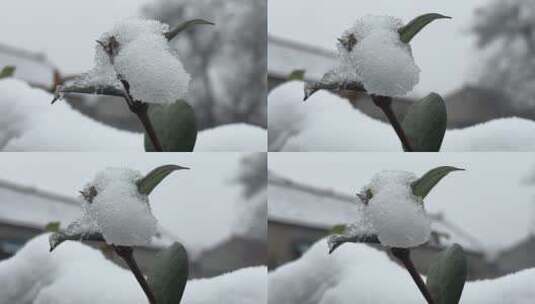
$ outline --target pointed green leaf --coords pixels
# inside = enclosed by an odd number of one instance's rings
[[[401,41],[405,43],[409,43],[424,27],[435,20],[440,19],[452,19],[450,17],[435,13],[431,13],[429,14],[425,14],[415,18],[410,22],[406,25],[399,29],[400,37]]]
[[[215,25],[214,23],[201,19],[195,19],[183,23],[178,25],[174,28],[165,34],[165,37],[169,40],[171,40],[175,38],[178,34],[192,26],[199,25]]]
[[[462,246],[455,244],[442,253],[435,262],[431,265],[427,275],[427,286],[436,304],[455,304],[459,303],[467,276],[467,261]]]
[[[412,183],[411,186],[414,195],[419,196],[417,197],[425,198],[428,194],[440,180],[450,173],[456,171],[464,171],[464,169],[457,168],[449,166],[442,166],[433,169],[429,171],[420,178]]]
[[[165,165],[154,169],[150,172],[143,178],[137,183],[139,192],[142,194],[149,195],[156,187],[161,181],[171,173],[177,170],[186,170],[190,168],[188,168],[176,165]]]
[[[290,73],[288,77],[288,81],[292,81],[296,80],[300,81],[304,81],[306,71],[301,69],[302,70],[295,70]]]
[[[158,304],[176,304],[180,303],[184,290],[186,286],[189,273],[188,257],[186,249],[179,243],[175,243],[168,248],[161,251],[154,260],[154,263],[148,273],[148,283],[152,290]]]
[[[439,152],[444,138],[447,126],[447,112],[445,103],[441,96],[435,93],[431,94],[411,105],[402,122],[402,126],[414,152]]]
[[[168,105],[150,104],[148,114],[164,152],[192,152],[194,148],[197,136],[197,124],[195,114],[193,108],[187,103],[179,99],[176,103]],[[145,133],[144,140],[144,144],[146,152],[154,152],[155,150],[147,134]]]
[[[15,71],[16,70],[14,66],[5,66],[0,72],[0,79],[11,77],[14,75]]]

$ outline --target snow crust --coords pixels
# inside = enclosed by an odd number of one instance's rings
[[[260,127],[242,123],[237,123],[233,124],[223,125],[210,129],[204,130],[198,134],[198,136],[194,150],[199,152],[208,151],[230,152],[235,151],[264,152],[267,151],[267,130]]]
[[[48,246],[48,233],[30,240],[14,257],[0,262],[0,281],[4,283],[0,291],[0,304],[69,304],[73,303],[82,304],[105,303],[148,303],[144,294],[130,272],[117,266],[105,259],[101,252],[78,242],[69,241],[64,243],[50,254]],[[202,304],[225,303],[247,304],[266,303],[267,299],[266,289],[267,271],[265,267],[253,267],[239,270],[213,278],[189,281],[184,293],[182,303],[187,304]]]
[[[11,78],[0,80],[0,109],[3,113],[0,117],[0,150],[5,151],[122,151],[143,152],[143,134],[136,133],[119,130],[96,121],[71,108],[68,104],[58,101],[53,105],[49,105],[54,96],[42,90],[32,88],[22,81]],[[199,132],[195,151],[243,151],[260,152],[266,151],[267,130],[255,126],[244,124],[231,124]]]
[[[340,80],[361,82],[369,94],[374,94],[384,96],[404,96],[418,84],[420,70],[414,61],[410,45],[402,42],[398,31],[402,26],[402,20],[388,16],[374,16],[370,15],[359,18],[353,27],[345,31],[342,37],[342,42],[354,41],[356,45],[348,47],[346,43],[338,42],[339,64],[334,73]]]
[[[173,103],[177,100],[186,97],[189,88],[190,76],[185,70],[176,52],[169,44],[164,35],[169,29],[169,27],[157,21],[140,19],[127,19],[116,24],[110,31],[103,34],[98,40],[107,45],[113,38],[118,42],[119,50],[112,60],[100,44],[97,44],[95,54],[95,67],[75,82],[79,85],[114,86],[123,90],[123,85],[119,82],[118,75],[130,84],[130,92],[134,99],[149,103],[157,103],[166,104]]]
[[[363,244],[348,243],[338,248],[333,254],[329,255],[326,240],[320,240],[307,251],[300,259],[286,264],[269,273],[268,280],[268,304],[348,304],[352,303],[375,304],[399,303],[403,304],[426,303],[405,270],[390,260],[386,254]],[[468,282],[465,286],[461,303],[470,304],[499,304],[503,303],[524,304],[532,303],[535,293],[532,284],[535,274],[535,269],[530,269],[493,280]]]
[[[268,96],[269,151],[314,151],[318,152],[329,151],[379,151],[384,152],[393,151],[402,152],[401,145],[391,126],[385,123],[371,118],[351,106],[348,101],[336,95],[326,91],[319,91],[303,103],[304,82],[292,81],[275,88]],[[514,151],[535,151],[535,122],[528,120],[514,117],[498,119],[466,128],[447,131],[443,142],[442,151],[462,152],[477,151],[493,151],[497,152]]]
[[[96,190],[97,194],[91,202],[85,200],[83,217],[93,221],[103,235],[107,243],[116,245],[131,246],[140,246],[149,244],[152,237],[156,235],[157,231],[157,220],[152,214],[149,204],[148,196],[139,193],[136,182],[140,180],[143,176],[138,171],[122,168],[107,168],[97,174],[94,180],[85,187],[84,192],[88,193],[93,186]]]

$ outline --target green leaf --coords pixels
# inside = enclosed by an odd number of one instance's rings
[[[195,114],[192,107],[187,103],[181,100],[179,100],[173,104],[168,105],[150,104],[148,114],[157,136],[165,152],[192,152],[194,148],[197,136],[197,124]],[[145,132],[144,140],[144,144],[146,152],[154,152],[155,150],[149,137]]]
[[[447,112],[445,103],[441,96],[435,93],[431,94],[411,105],[402,122],[402,126],[414,152],[439,152],[444,138],[447,126]]]
[[[14,75],[16,68],[13,66],[5,66],[0,72],[0,79],[11,77]]]
[[[329,230],[329,234],[343,234],[345,232],[347,225],[343,224],[340,224],[333,227]]]
[[[440,19],[452,19],[450,17],[435,13],[431,13],[429,14],[425,14],[415,18],[410,22],[406,25],[399,29],[400,37],[401,41],[405,43],[409,43],[424,27],[435,20]]]
[[[59,221],[55,221],[53,222],[48,222],[50,223],[46,224],[45,229],[46,232],[59,232],[60,230],[60,225],[61,225]]]
[[[186,170],[190,168],[188,168],[176,165],[165,165],[154,169],[150,172],[147,175],[137,182],[138,189],[141,194],[148,195],[152,192],[161,181],[171,173],[177,170]]]
[[[443,252],[435,262],[431,265],[427,275],[427,286],[436,304],[455,304],[459,303],[467,276],[467,261],[462,246],[455,244]]]
[[[189,265],[187,252],[183,245],[175,242],[173,245],[159,253],[154,260],[154,263],[148,273],[148,283],[152,290],[158,304],[179,304],[186,286],[189,273]]]
[[[448,166],[442,166],[433,169],[429,171],[420,178],[412,183],[411,186],[413,194],[423,199],[427,196],[429,192],[433,189],[435,185],[447,175],[452,172],[457,171],[464,171],[464,169]]]
[[[215,25],[214,23],[201,19],[196,19],[188,21],[178,25],[174,28],[168,32],[164,34],[167,39],[170,40],[174,39],[177,35],[192,26],[199,25]]]
[[[304,81],[304,79],[306,71],[301,69],[299,70],[295,70],[290,73],[288,77],[288,81],[293,81],[295,80],[300,81]]]

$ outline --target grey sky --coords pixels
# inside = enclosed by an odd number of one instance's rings
[[[404,170],[413,172],[418,175],[422,175],[428,170],[441,165],[449,165],[468,169],[464,172],[455,172],[445,178],[430,194],[426,199],[426,209],[432,212],[443,212],[446,217],[477,237],[490,248],[509,246],[527,236],[534,218],[534,201],[535,187],[523,185],[522,181],[529,173],[535,163],[535,155],[528,153],[448,153],[432,154],[368,153],[270,153],[269,168],[275,172],[302,182],[320,187],[333,189],[353,195],[368,183],[374,174],[383,170]]]
[[[402,1],[382,0],[314,0],[269,0],[268,11],[268,30],[270,34],[308,43],[330,49],[334,49],[336,40],[344,30],[350,27],[358,17],[369,14],[382,15],[390,15],[400,17],[406,22],[423,13],[436,12],[451,16],[455,19],[448,21],[440,20],[431,25],[418,35],[412,43],[415,59],[422,70],[420,83],[415,90],[415,94],[423,95],[433,91],[443,94],[460,87],[463,83],[477,75],[474,69],[479,58],[474,47],[473,37],[467,32],[470,26],[474,8],[489,1],[487,0],[443,1],[437,0],[406,0]]]
[[[166,164],[176,164],[192,168],[187,171],[178,171],[169,176],[151,195],[151,206],[156,217],[164,227],[168,229],[178,238],[195,247],[204,247],[220,240],[229,234],[234,217],[235,204],[239,201],[240,187],[234,183],[240,158],[246,154],[232,153],[163,153],[158,154],[138,153],[2,153],[0,159],[0,178],[45,190],[70,196],[77,196],[79,191],[86,183],[91,181],[97,172],[106,167],[125,167],[140,170],[143,174],[158,166]]]
[[[0,5],[0,42],[11,46],[23,48],[27,50],[45,53],[52,62],[65,74],[79,73],[89,69],[93,66],[93,60],[95,40],[104,32],[110,29],[116,21],[139,14],[140,6],[152,0],[93,0],[89,1],[57,0],[50,1],[34,0],[1,0]]]

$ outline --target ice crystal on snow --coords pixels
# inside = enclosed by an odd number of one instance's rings
[[[157,221],[152,214],[148,202],[148,197],[139,193],[136,183],[142,177],[139,172],[132,170],[120,168],[109,168],[97,174],[93,182],[88,184],[84,190],[84,195],[86,203],[84,205],[84,217],[88,217],[87,222],[93,221],[103,235],[106,242],[111,244],[129,246],[144,245],[150,242],[151,238],[157,233]],[[92,188],[96,190],[96,195],[90,199],[87,194],[91,193]]]
[[[379,240],[384,246],[406,248],[418,246],[428,241],[431,231],[430,221],[425,212],[423,205],[423,201],[412,193],[411,183],[417,179],[415,175],[411,173],[400,171],[384,171],[375,176],[368,187],[373,195],[366,208],[367,214],[370,221],[376,230]]]
[[[154,20],[128,19],[115,25],[113,29],[103,34],[98,41],[104,44],[109,43],[112,38],[117,42],[118,50],[112,57],[105,51],[102,45],[97,44],[95,52],[95,68],[75,81],[77,85],[98,86],[113,86],[122,90],[122,85],[118,79],[118,75],[128,82],[131,95],[137,100],[149,103],[173,103],[177,100],[185,97],[189,88],[190,76],[185,70],[175,50],[170,47],[164,34],[169,30],[168,26]]]
[[[338,45],[339,63],[335,71],[339,78],[344,80],[361,82],[369,93],[384,96],[402,96],[411,91],[419,81],[420,70],[414,62],[410,45],[403,43],[400,39],[398,30],[402,25],[401,20],[393,17],[385,16],[366,16],[358,19],[354,26],[345,32]]]

